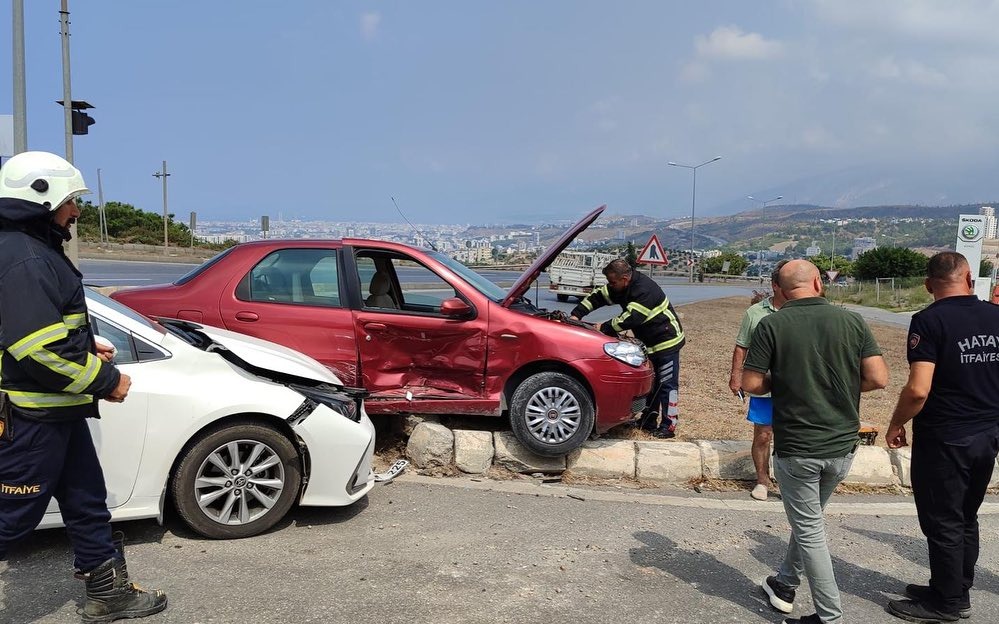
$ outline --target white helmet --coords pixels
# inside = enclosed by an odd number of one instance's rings
[[[0,198],[12,198],[25,200],[46,206],[52,212],[68,201],[90,192],[86,186],[80,171],[62,157],[46,152],[29,151],[15,155],[5,162],[0,170]]]

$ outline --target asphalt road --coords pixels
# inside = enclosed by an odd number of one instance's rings
[[[194,264],[101,260],[81,260],[81,268],[86,283],[99,286],[118,286],[122,287],[169,283],[191,270]],[[749,296],[758,285],[703,283],[690,284],[685,278],[657,278],[675,306],[701,301],[734,296]],[[561,304],[547,289],[547,274],[543,274],[536,284],[525,295],[541,308],[569,312],[575,304],[574,300]],[[907,327],[911,319],[911,313],[895,313],[879,309],[860,306],[846,306],[870,321]],[[509,271],[481,271],[482,276],[506,288],[521,274]],[[599,322],[607,320],[615,314],[616,308],[608,307],[589,315],[586,321]],[[409,276],[402,274],[402,281],[406,282]]]
[[[377,488],[355,506],[344,509],[299,509],[268,535],[237,541],[206,541],[189,534],[173,519],[163,528],[150,521],[124,523],[130,574],[145,586],[165,589],[171,601],[167,612],[144,621],[155,623],[359,622],[414,624],[476,622],[605,624],[613,622],[657,623],[780,622],[782,615],[772,611],[756,584],[779,564],[790,532],[779,502],[751,502],[745,492],[713,496],[667,490],[675,499],[619,488],[566,488],[523,483],[406,477],[401,481]],[[925,582],[928,574],[925,544],[907,499],[836,496],[828,520],[831,549],[848,623],[899,622],[882,611],[884,602],[910,582]],[[71,577],[71,552],[62,530],[37,531],[0,569],[0,622],[78,623],[75,611],[84,587]],[[973,599],[973,622],[999,622],[999,515],[982,515],[982,552]],[[805,585],[799,592],[795,616],[813,612]]]
[[[193,269],[192,264],[101,260],[81,260],[80,268],[84,275],[85,283],[97,286],[115,286],[124,287],[169,283]],[[753,286],[742,284],[692,284],[683,278],[656,278],[663,286],[674,305],[725,297],[752,294]],[[542,274],[536,285],[531,287],[525,295],[541,308],[556,309],[568,312],[575,306],[575,300],[565,303],[558,302],[554,294],[547,290],[547,274]],[[520,272],[506,271],[481,271],[481,275],[504,287],[508,287],[520,276]],[[617,309],[608,307],[595,313],[586,319],[597,322],[609,319]],[[407,275],[404,268],[399,277],[404,284],[412,280],[419,274]]]

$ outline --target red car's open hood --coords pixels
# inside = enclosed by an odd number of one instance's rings
[[[513,285],[502,302],[503,307],[508,307],[525,293],[530,286],[554,260],[575,238],[581,232],[594,222],[605,209],[607,205],[602,205],[591,212],[570,228],[553,244],[543,253],[538,258],[518,280]]]

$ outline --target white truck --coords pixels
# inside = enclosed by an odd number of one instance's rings
[[[582,299],[594,289],[607,283],[601,270],[610,262],[618,257],[614,255],[596,252],[575,252],[565,251],[556,257],[548,269],[550,281],[549,289],[555,293],[558,301],[565,302],[572,296]]]

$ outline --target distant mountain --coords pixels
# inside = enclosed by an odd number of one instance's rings
[[[780,241],[797,241],[807,246],[812,240],[823,241],[822,245],[833,245],[832,236],[839,237],[840,254],[850,249],[854,237],[874,237],[882,244],[928,247],[952,245],[959,214],[977,214],[981,204],[937,206],[888,205],[847,208],[807,204],[779,205],[744,211],[732,215],[706,217],[695,221],[695,248],[700,249],[726,247],[749,249],[769,247]],[[604,217],[581,235],[580,240],[595,242],[616,238],[643,244],[655,233],[665,248],[689,249],[691,244],[688,219],[666,221],[632,215],[611,215]]]
[[[979,164],[961,167],[942,161],[904,166],[875,163],[847,168],[794,180],[782,185],[757,190],[749,193],[755,197],[775,197],[782,194],[784,201],[794,205],[812,205],[836,208],[851,208],[865,206],[971,205],[995,194],[995,160],[984,159]],[[748,200],[743,196],[728,202],[711,206],[704,206],[704,215],[720,215],[733,214],[745,209]]]

